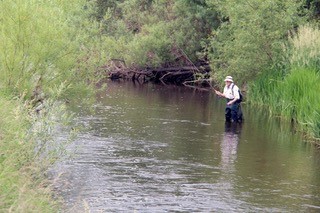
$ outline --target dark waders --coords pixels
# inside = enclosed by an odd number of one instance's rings
[[[240,103],[236,102],[231,105],[227,105],[225,111],[225,116],[226,122],[236,122],[241,123],[243,119],[242,111],[241,108]],[[227,102],[231,101],[231,99],[227,99]]]

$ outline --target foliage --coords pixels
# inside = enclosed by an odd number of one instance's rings
[[[217,27],[217,22],[215,17],[216,13],[208,8],[205,1],[184,1],[180,0],[176,1],[169,0],[157,1],[147,1],[128,0],[126,1],[114,1],[110,2],[100,1],[96,2],[98,6],[108,6],[103,10],[99,9],[99,13],[98,18],[101,22],[105,40],[109,43],[112,42],[115,44],[105,45],[108,50],[110,58],[115,58],[124,60],[128,66],[142,66],[142,67],[163,65],[172,63],[179,60],[182,55],[189,58],[194,62],[198,59],[197,54],[202,48],[199,41],[205,40],[207,34],[211,32],[211,29]],[[102,17],[101,11],[106,12]]]
[[[299,27],[298,31],[292,35],[289,39],[289,44],[286,50],[289,59],[289,63],[293,68],[300,67],[306,67],[318,69],[320,66],[320,29],[316,28],[309,25],[305,25]]]
[[[23,99],[17,99],[7,98],[1,94],[0,99],[1,106],[0,111],[1,115],[0,124],[0,212],[4,212],[8,210],[15,212],[23,212],[31,209],[35,212],[54,212],[58,207],[58,203],[51,198],[50,184],[45,178],[46,171],[49,166],[59,158],[65,156],[65,149],[66,141],[57,141],[56,133],[66,126],[61,122],[71,120],[63,105],[51,101],[47,101],[43,112],[39,114],[33,114],[26,103]]]
[[[50,197],[48,192],[48,188],[42,187],[43,179],[35,178],[30,175],[40,174],[35,164],[36,160],[33,152],[35,144],[28,140],[27,131],[28,133],[29,124],[28,117],[29,119],[28,111],[24,109],[21,100],[9,100],[1,96],[0,101],[1,106],[0,111],[1,115],[0,136],[1,136],[0,143],[0,212],[6,212],[9,210],[15,212],[22,212],[29,208],[36,212],[52,212],[55,206]]]
[[[232,75],[241,82],[245,82],[253,79],[265,70],[277,63],[282,54],[282,43],[286,40],[289,30],[291,30],[299,24],[300,20],[298,12],[300,5],[297,1],[282,0],[266,1],[242,0],[238,1],[232,0],[221,1],[217,0],[209,0],[212,6],[219,9],[221,16],[220,18],[223,22],[220,27],[212,36],[209,54],[215,77],[221,79],[227,74]]]
[[[72,88],[72,83],[75,79],[82,80],[89,76],[89,70],[82,71],[75,66],[83,61],[79,55],[79,48],[85,48],[85,43],[89,38],[82,29],[90,30],[88,23],[79,21],[85,18],[87,13],[84,9],[85,1],[81,0],[65,1],[39,1],[5,0],[0,2],[1,11],[3,11],[0,15],[0,71],[0,89],[8,89],[18,95],[25,94],[26,98],[32,97],[34,90],[40,89],[47,94],[51,92],[48,89],[64,83],[68,89]],[[87,9],[89,13],[89,7]]]
[[[319,29],[308,26],[301,26],[296,34],[292,35],[287,46],[285,51],[287,55],[285,63],[287,67],[288,72],[279,72],[279,70],[272,70],[263,74],[257,80],[251,84],[249,93],[251,102],[255,104],[261,104],[268,108],[272,113],[280,116],[286,119],[291,119],[295,121],[299,124],[299,128],[308,133],[308,135],[314,138],[320,138],[320,125],[319,121],[320,113],[320,98],[319,94],[320,90],[319,82],[320,78],[319,59],[319,52],[320,44]]]
[[[53,136],[64,127],[64,122],[70,120],[61,99],[72,98],[69,94],[75,94],[75,90],[81,89],[82,92],[91,90],[87,83],[96,83],[96,67],[103,59],[99,37],[99,29],[97,23],[89,18],[93,8],[84,0],[74,0],[66,1],[54,0],[50,1],[38,0],[25,1],[21,0],[2,0],[0,4],[0,41],[0,175],[0,212],[23,212],[27,210],[34,212],[55,212],[58,204],[52,200],[50,188],[45,180],[46,171],[50,165],[63,155],[66,141],[58,141]],[[72,134],[72,130],[67,130]]]
[[[320,1],[318,0],[305,0],[305,9],[306,7],[309,11],[310,17],[311,22],[313,20],[319,20],[320,18]]]
[[[93,12],[93,16],[94,16],[99,20],[103,20],[105,15],[108,11],[112,10],[112,14],[116,16],[116,13],[118,13],[119,9],[117,4],[122,2],[122,0],[96,0],[95,9]]]

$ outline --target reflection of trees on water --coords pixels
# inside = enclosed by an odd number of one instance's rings
[[[221,149],[221,168],[224,172],[228,172],[233,170],[234,164],[236,160],[237,156],[237,151],[241,129],[242,125],[237,123],[232,123],[226,122],[225,125],[225,131],[220,145]]]

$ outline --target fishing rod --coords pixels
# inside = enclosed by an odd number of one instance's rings
[[[219,96],[217,97],[224,97],[223,93],[222,93],[214,88],[212,85],[212,78],[211,78],[207,80],[210,87],[215,93],[217,95]]]

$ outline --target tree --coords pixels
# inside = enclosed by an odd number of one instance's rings
[[[314,19],[319,20],[320,18],[320,0],[306,0],[305,7],[306,8],[310,11],[311,19]]]
[[[175,0],[146,0],[140,1],[136,0],[108,1],[98,0],[97,5],[98,13],[97,17],[101,22],[104,38],[110,38],[115,44],[109,45],[111,54],[113,58],[120,58],[124,60],[128,66],[138,66],[142,67],[155,66],[176,65],[178,56],[185,55],[194,63],[199,59],[197,53],[202,51],[201,41],[206,39],[213,29],[218,26],[215,10],[210,9],[205,0]],[[117,51],[113,50],[116,46]]]
[[[268,69],[275,64],[282,54],[282,43],[288,38],[288,32],[298,26],[300,19],[298,11],[302,4],[297,1],[287,0],[272,0],[267,1],[259,0],[207,0],[212,7],[220,11],[220,20],[223,22],[218,30],[214,32],[211,38],[211,43],[209,47],[209,54],[213,71],[213,75],[218,78],[222,78],[227,74],[233,75],[242,82],[253,79],[263,71]]]

